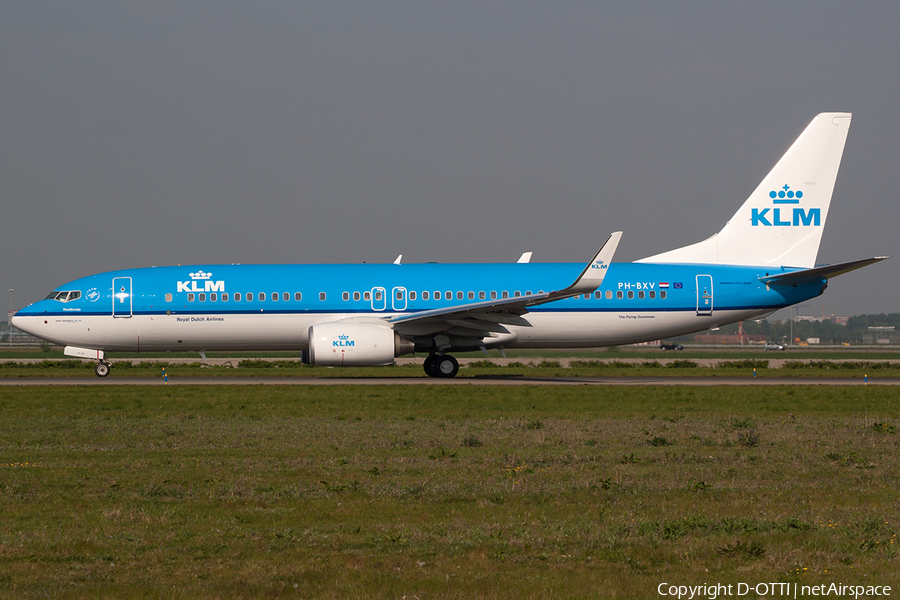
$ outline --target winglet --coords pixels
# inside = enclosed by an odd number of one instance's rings
[[[574,283],[559,292],[568,295],[574,295],[593,292],[601,285],[623,234],[620,230],[611,234],[607,240],[594,257],[586,266]]]
[[[519,264],[531,263],[530,262],[533,253],[530,251],[526,252],[524,252],[517,261],[518,265]]]
[[[404,255],[400,254],[398,256],[393,263],[395,265],[399,265],[401,264],[402,256]]]

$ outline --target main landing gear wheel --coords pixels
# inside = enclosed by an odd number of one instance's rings
[[[457,375],[459,368],[458,362],[454,357],[447,355],[440,356],[436,355],[429,355],[425,360],[423,367],[426,374],[431,377],[451,378]]]
[[[454,357],[447,355],[437,357],[433,369],[437,377],[448,378],[456,377],[459,369],[459,365],[457,361]]]
[[[104,377],[108,376],[110,369],[110,364],[105,362],[101,362],[96,365],[95,370],[96,375],[100,377]]]
[[[439,358],[438,356],[431,354],[425,358],[423,366],[425,373],[430,377],[435,377],[438,375],[435,373],[434,366],[437,358]]]

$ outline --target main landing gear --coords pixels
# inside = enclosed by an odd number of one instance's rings
[[[449,355],[437,355],[431,354],[424,360],[424,370],[427,375],[431,377],[450,378],[455,377],[459,370],[459,365],[457,360],[453,357]]]
[[[103,360],[96,365],[95,370],[96,375],[100,377],[104,377],[108,376],[110,369],[110,364],[107,360]]]

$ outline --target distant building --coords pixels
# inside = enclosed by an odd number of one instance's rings
[[[894,326],[875,326],[866,328],[868,329],[863,335],[863,344],[874,344],[887,345],[900,343],[900,332],[896,331]]]
[[[827,320],[839,325],[846,326],[850,317],[832,314],[828,315],[816,316],[797,315],[792,319],[796,322],[804,321],[805,322],[823,322]]]

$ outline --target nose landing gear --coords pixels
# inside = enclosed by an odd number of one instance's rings
[[[109,375],[111,365],[108,361],[104,360],[97,364],[95,368],[95,372],[98,377],[105,377]]]

